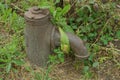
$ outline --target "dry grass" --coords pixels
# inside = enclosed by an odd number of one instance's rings
[[[64,63],[60,64],[59,64],[52,66],[51,71],[49,74],[49,77],[53,80],[119,80],[120,78],[120,66],[119,69],[115,62],[111,59],[106,60],[96,68],[91,69],[92,73],[93,73],[93,77],[91,79],[87,79],[83,74],[82,71],[83,67],[84,67],[82,63],[78,66],[80,67],[76,69],[75,66],[75,64],[76,62],[69,58],[70,59],[67,59]],[[41,80],[44,80],[44,75],[45,77],[46,71],[47,70],[39,67],[32,67],[28,61],[26,59],[26,63],[21,67],[17,67],[16,70],[12,70],[9,74],[4,74],[0,76],[5,80],[38,80],[36,79],[35,79],[35,75],[36,73],[41,75],[41,77],[43,77]],[[119,56],[117,59],[120,61]]]

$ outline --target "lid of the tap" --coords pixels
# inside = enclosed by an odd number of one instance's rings
[[[41,9],[36,6],[35,6],[31,8],[26,12],[25,11],[24,17],[27,19],[40,19],[48,16],[49,14],[49,10],[47,9]]]

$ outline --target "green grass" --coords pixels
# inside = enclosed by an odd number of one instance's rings
[[[70,5],[65,5],[64,9],[54,7],[55,4],[46,0],[45,1],[41,0],[28,0],[30,1],[24,0],[19,1],[13,0],[7,0],[5,3],[4,0],[1,0],[0,5],[0,76],[0,80],[3,80],[5,76],[10,76],[12,71],[13,72],[17,72],[19,73],[20,68],[25,68],[25,72],[32,74],[31,76],[33,76],[34,80],[53,80],[49,77],[49,73],[52,71],[51,64],[46,70],[44,74],[42,74],[36,71],[36,73],[31,67],[29,70],[29,66],[25,66],[26,60],[25,48],[24,37],[24,30],[25,24],[23,14],[28,8],[37,5],[41,7],[48,7],[50,10],[52,17],[53,17],[52,22],[58,26],[59,26],[65,31],[73,32],[85,41],[87,42],[86,44],[90,53],[90,55],[88,59],[83,61],[84,62],[78,61],[79,62],[75,64],[75,68],[78,69],[82,63],[85,65],[82,69],[82,76],[83,74],[85,79],[89,79],[94,77],[96,76],[94,72],[92,72],[100,67],[98,66],[102,64],[106,61],[110,61],[110,60],[114,62],[118,69],[120,69],[119,56],[118,49],[116,49],[112,44],[112,40],[116,39],[120,40],[120,19],[119,12],[117,12],[116,4],[117,6],[119,2],[120,1],[114,2],[109,2],[104,4],[98,1],[94,2],[92,2],[92,4],[88,2],[77,2],[76,6],[74,6],[74,12],[69,14],[68,9],[69,11]],[[55,49],[56,54],[49,57],[50,58],[48,62],[54,64],[59,64],[64,62],[65,60],[65,56],[61,50],[59,49]],[[46,5],[46,3],[48,4],[50,5]],[[96,6],[97,10],[95,8]],[[75,15],[73,16],[70,15]]]

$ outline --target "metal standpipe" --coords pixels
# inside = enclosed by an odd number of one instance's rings
[[[30,60],[30,62],[39,66],[45,66],[47,62],[49,54],[51,53],[50,50],[50,35],[52,31],[53,26],[50,21],[49,18],[50,18],[49,11],[46,9],[41,9],[37,7],[33,7],[29,9],[24,15],[26,24],[25,31],[26,48],[27,55],[29,60]]]
[[[25,36],[26,50],[27,56],[31,63],[32,63],[39,66],[43,67],[47,65],[48,58],[51,53],[52,53],[53,49],[59,46],[60,46],[60,34],[57,28],[51,23],[50,18],[49,10],[45,9],[41,9],[35,6],[35,7],[30,8],[29,10],[25,12],[24,16],[26,25],[25,30]],[[89,54],[88,53],[86,48],[83,43],[81,39],[74,34],[68,33],[66,33],[69,39],[70,44],[71,48],[73,51],[74,53],[75,51],[75,56],[79,58],[87,58]]]

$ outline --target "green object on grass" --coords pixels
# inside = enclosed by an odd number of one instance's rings
[[[64,31],[59,27],[60,34],[61,38],[60,36],[61,48],[61,50],[65,53],[69,53],[70,49],[70,46],[68,37]]]

